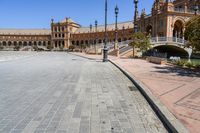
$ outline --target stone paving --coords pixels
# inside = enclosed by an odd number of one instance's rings
[[[112,56],[108,56],[113,62],[129,72],[147,87],[155,97],[161,101],[181,122],[186,128],[188,128],[191,133],[200,133],[200,71],[196,70],[197,71],[182,69],[177,67],[166,65],[159,65],[150,63],[144,60],[137,59],[117,58]],[[89,57],[89,58],[98,59],[103,57],[100,55],[87,55],[83,53],[74,53],[80,56]]]
[[[99,60],[90,60],[64,53],[40,53],[35,56],[4,62],[0,62],[0,132],[5,133],[59,133],[141,133],[163,133],[167,132],[160,121],[154,113],[146,101],[135,86],[115,67],[109,63],[103,63]]]
[[[160,65],[149,63],[148,62],[144,60],[130,59],[125,59],[121,60],[116,58],[115,63],[116,63],[127,70],[131,73],[139,80],[148,87],[152,94],[158,98],[184,125],[186,127],[190,130],[191,133],[200,133],[200,97],[200,71],[195,71],[187,70],[166,65]]]
[[[0,62],[13,60],[23,58],[32,56],[37,54],[37,52],[33,52],[23,51],[17,52],[19,51],[8,51],[10,52],[6,51],[0,51]]]

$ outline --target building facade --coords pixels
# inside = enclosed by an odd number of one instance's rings
[[[81,25],[75,22],[71,18],[67,18],[60,22],[55,23],[53,19],[51,21],[51,29],[0,29],[0,48],[4,50],[12,50],[16,47],[20,47],[20,48],[37,46],[42,48],[46,48],[51,47],[55,50],[68,49],[70,45],[74,45],[78,47],[83,46],[81,45],[89,46],[97,44],[101,44],[105,41],[104,24],[96,27],[81,27]],[[120,42],[132,39],[132,35],[134,31],[134,24],[137,25],[137,29],[142,32],[146,33],[152,37],[173,37],[184,38],[185,24],[189,19],[195,15],[199,15],[200,13],[198,9],[200,9],[200,0],[176,0],[172,1],[166,0],[155,0],[152,9],[151,14],[147,15],[144,8],[142,11],[140,16],[137,10],[135,11],[136,19],[133,25],[133,21],[118,23],[118,42]],[[115,34],[116,30],[115,28],[115,24],[109,24],[108,27],[108,42],[115,42]]]

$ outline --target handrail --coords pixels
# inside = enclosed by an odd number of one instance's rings
[[[181,45],[187,45],[185,44],[189,41],[184,40],[183,38],[171,37],[153,37],[150,39],[150,43],[152,44],[161,43],[166,43],[170,42],[177,43]]]

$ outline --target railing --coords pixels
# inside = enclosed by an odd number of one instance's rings
[[[177,12],[185,12],[185,9],[183,8],[174,8],[174,11]]]
[[[152,44],[165,43],[177,43],[178,45],[182,45],[182,46],[186,45],[187,41],[182,38],[172,37],[153,37],[150,39],[150,43]]]
[[[132,40],[128,40],[126,41],[118,42],[118,46],[120,47],[124,46],[128,46],[128,44],[132,42]],[[102,48],[103,50],[104,46],[104,43],[99,43],[97,44],[91,45],[90,48]],[[116,42],[108,42],[107,45],[108,50],[114,49],[115,43]]]
[[[189,13],[194,14],[196,12],[194,10],[190,10],[190,9],[185,10],[184,8],[174,8],[174,10],[172,11],[176,12],[185,13]],[[200,11],[197,11],[197,14],[200,14]]]

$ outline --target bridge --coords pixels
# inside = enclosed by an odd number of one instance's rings
[[[157,48],[160,47],[165,46],[165,48],[170,47],[178,48],[180,50],[185,50],[183,51],[187,52],[189,59],[191,56],[192,52],[192,48],[189,48],[187,47],[188,41],[187,42],[184,38],[170,37],[152,37],[150,40],[151,45],[152,43],[153,48]]]
[[[187,47],[188,41],[187,42],[184,38],[170,37],[152,37],[150,40],[150,42],[152,46],[152,48],[161,48],[165,49],[168,48],[175,49],[175,51],[177,51],[187,54],[190,59],[192,53],[192,49]],[[131,40],[126,40],[128,41],[118,42],[119,50],[120,50],[119,52],[120,54],[131,51],[132,49],[132,47],[128,45],[133,41]],[[115,43],[113,42],[109,42],[107,46],[110,52],[111,51],[115,48],[114,47]],[[105,44],[101,44],[101,48],[103,48],[103,45]]]

